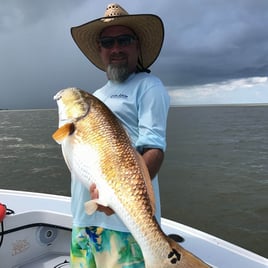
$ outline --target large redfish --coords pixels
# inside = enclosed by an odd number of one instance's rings
[[[144,257],[146,268],[172,268],[209,267],[205,263],[187,251],[163,233],[154,216],[154,200],[153,191],[149,174],[142,157],[136,151],[132,146],[128,136],[116,117],[103,103],[91,94],[76,88],[68,88],[58,92],[54,98],[57,102],[59,110],[59,129],[53,134],[53,138],[62,145],[62,149],[65,160],[69,168],[83,183],[88,190],[91,183],[95,183],[99,193],[99,199],[88,201],[85,206],[88,214],[94,213],[97,208],[97,204],[108,206],[114,210],[128,228],[140,246]]]

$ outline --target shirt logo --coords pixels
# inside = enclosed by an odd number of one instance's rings
[[[128,95],[122,94],[113,94],[115,95],[111,95],[110,98],[114,98],[127,99],[128,97]]]

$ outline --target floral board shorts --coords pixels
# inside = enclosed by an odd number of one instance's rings
[[[71,268],[144,268],[145,266],[141,250],[138,244],[130,233],[126,232],[120,232],[106,229],[99,227],[87,227],[83,228],[77,227],[73,227],[72,233],[71,252]]]

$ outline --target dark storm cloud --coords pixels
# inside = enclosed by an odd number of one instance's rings
[[[84,1],[68,1],[64,0],[48,2],[39,0],[7,1],[1,0],[0,12],[2,16],[0,20],[0,32],[1,36],[0,49],[1,60],[0,63],[0,74],[1,82],[0,91],[4,93],[0,99],[0,108],[37,108],[54,107],[53,96],[56,90],[72,85],[76,85],[71,82],[74,75],[81,80],[88,76],[88,68],[83,61],[82,56],[74,45],[70,35],[71,22],[69,21],[71,16],[77,12]],[[77,63],[81,71],[74,72],[77,68],[74,67]]]
[[[199,1],[179,1],[176,9],[170,8],[161,14],[165,18],[166,30],[166,40],[162,53],[161,64],[166,66],[161,71],[167,78],[165,82],[171,85],[182,84],[193,84],[219,81],[227,79],[254,76],[266,76],[268,72],[268,34],[266,22],[268,21],[268,1],[263,0],[257,1],[249,0],[221,1],[211,1],[207,0]],[[178,73],[172,77],[171,73]]]
[[[62,13],[62,14],[70,12],[71,10],[85,2],[87,0],[74,0],[76,1],[68,0],[62,0],[50,1],[36,0],[10,0],[12,1],[0,0],[0,31],[15,31],[20,29],[26,26],[29,26],[45,19],[49,21],[49,18]]]
[[[268,33],[267,29],[268,13],[268,0],[262,0],[192,0],[182,1],[174,0],[164,1],[160,0],[150,1],[139,0],[135,1],[120,0],[120,4],[131,13],[156,13],[163,19],[165,26],[165,42],[159,58],[152,67],[152,71],[162,79],[165,85],[170,86],[196,85],[224,81],[228,79],[243,78],[258,76],[268,76]],[[53,1],[35,0],[0,0],[0,58],[0,69],[1,91],[0,108],[35,108],[56,107],[52,99],[56,91],[66,86],[76,86],[92,91],[104,84],[106,79],[104,73],[96,69],[83,55],[75,45],[70,35],[70,27],[80,24],[103,15],[107,2],[102,0],[57,0]]]

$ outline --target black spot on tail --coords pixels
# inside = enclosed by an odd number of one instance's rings
[[[171,264],[176,264],[179,260],[180,262],[181,256],[182,255],[178,253],[177,250],[173,249],[172,250],[168,255],[169,260],[170,259]]]

